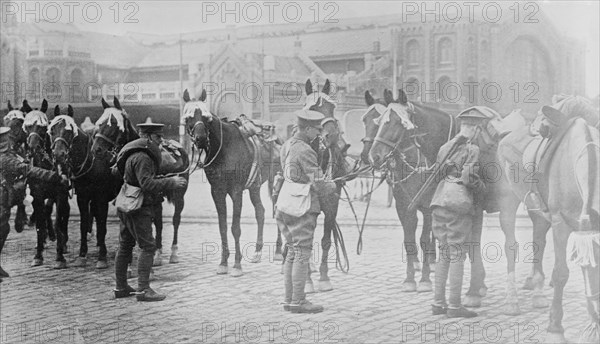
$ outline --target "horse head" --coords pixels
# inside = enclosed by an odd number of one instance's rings
[[[29,156],[37,157],[46,153],[49,148],[49,138],[47,133],[48,123],[48,119],[45,113],[47,111],[48,105],[47,101],[44,98],[40,110],[34,110],[30,108],[25,108],[25,110],[29,110],[26,114],[23,123],[23,129],[27,136],[26,142],[28,149]],[[30,106],[24,100],[24,105]]]
[[[184,107],[182,120],[184,121],[185,129],[187,133],[191,138],[193,143],[198,150],[207,150],[209,143],[209,136],[208,131],[209,123],[216,119],[216,118],[210,111],[206,102],[205,102],[207,95],[205,90],[203,90],[198,100],[194,99],[190,99],[190,97],[187,88],[182,96],[185,103]]]
[[[398,98],[394,100],[391,92],[384,92],[384,99],[388,105],[381,117],[379,123],[379,127],[369,154],[371,164],[375,167],[380,167],[385,161],[388,156],[399,148],[403,148],[407,144],[405,138],[409,136],[408,132],[412,131],[416,128],[410,119],[411,115],[414,111],[413,105],[408,102],[406,94],[403,90],[399,90]]]
[[[97,128],[92,147],[92,152],[94,156],[99,158],[106,157],[107,155],[111,156],[111,160],[115,159],[118,151],[127,143],[140,137],[132,124],[125,110],[122,108],[118,99],[114,96],[113,104],[112,108],[102,97],[102,104],[104,111],[95,124]]]
[[[306,109],[316,111],[321,113],[327,118],[331,117],[332,119],[334,116],[334,111],[336,106],[336,102],[330,97],[331,90],[331,86],[329,80],[326,80],[321,92],[315,91],[314,92],[312,82],[308,79],[305,85],[306,95],[307,93],[306,102],[303,109]]]
[[[9,100],[7,104],[9,112],[4,116],[3,121],[3,125],[11,129],[10,135],[12,136],[15,147],[18,147],[25,143],[27,139],[27,135],[24,130],[23,125],[25,118],[24,112],[19,109],[13,108]]]
[[[71,105],[68,105],[68,110],[67,115],[61,115],[60,108],[57,104],[54,111],[54,117],[51,121],[48,127],[48,133],[52,142],[51,147],[53,156],[56,162],[63,165],[68,159],[75,137],[77,137],[79,133],[79,129],[73,118],[73,109]]]
[[[373,143],[375,137],[379,128],[379,121],[382,115],[385,111],[388,104],[385,100],[381,98],[375,99],[368,90],[365,93],[365,101],[368,108],[361,118],[365,129],[365,137],[361,139],[363,145],[363,149],[361,153],[361,158],[362,162],[368,164],[369,162],[369,157],[368,155]],[[386,89],[383,93],[392,92]]]

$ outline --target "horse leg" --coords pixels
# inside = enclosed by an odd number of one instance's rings
[[[156,249],[153,261],[153,266],[162,266],[162,239],[163,225],[162,216],[163,208],[161,202],[157,202],[156,204],[152,206],[152,211],[153,215],[152,217],[152,221],[155,227],[156,233],[155,241],[156,245]]]
[[[415,292],[417,289],[415,278],[415,269],[414,265],[418,254],[418,249],[416,243],[416,230],[418,219],[416,215],[416,211],[409,214],[406,209],[399,204],[398,200],[396,200],[397,207],[397,212],[403,228],[404,236],[404,247],[406,251],[407,264],[406,265],[406,278],[403,283],[403,292]]]
[[[231,229],[235,244],[235,261],[231,275],[233,277],[239,277],[243,275],[241,264],[241,259],[242,257],[240,245],[241,227],[240,223],[241,217],[243,191],[241,187],[235,187],[229,192],[233,204],[232,225]]]
[[[260,195],[260,186],[249,189],[249,193],[250,199],[254,207],[255,211],[255,217],[257,221],[258,227],[256,246],[254,255],[248,260],[252,263],[256,263],[260,262],[262,250],[264,243],[263,235],[265,215],[265,209],[262,203]]]
[[[97,233],[96,232],[97,245],[99,249],[98,254],[98,260],[96,263],[96,269],[104,269],[108,268],[107,259],[107,248],[105,242],[107,231],[108,202],[102,199],[97,199],[95,206],[91,209],[93,209],[93,215],[96,221]]]
[[[80,213],[80,248],[79,255],[76,259],[72,266],[79,267],[85,267],[87,263],[87,254],[88,250],[87,239],[88,228],[91,227],[91,221],[92,221],[90,209],[90,201],[88,191],[79,192],[77,196],[77,202]]]
[[[476,213],[473,219],[472,229],[467,252],[470,260],[471,272],[470,286],[465,298],[463,305],[467,307],[481,307],[481,300],[487,293],[487,288],[484,281],[486,275],[481,254],[481,239],[483,223],[483,209],[476,209]]]
[[[43,211],[46,231],[46,235],[50,241],[56,241],[56,234],[55,225],[52,220],[53,206],[54,204],[53,199],[46,199],[44,202]]]
[[[545,275],[543,271],[543,259],[546,243],[546,236],[551,224],[541,216],[537,214],[531,213],[529,214],[533,224],[533,241],[531,245],[533,252],[533,262],[531,278],[527,279],[531,281],[531,287],[533,291],[532,298],[533,307],[538,308],[544,308],[549,306],[549,301],[543,293]]]
[[[507,258],[507,273],[506,298],[503,313],[509,315],[517,315],[521,313],[518,303],[518,297],[515,278],[515,266],[518,249],[515,234],[515,226],[516,212],[520,202],[518,198],[512,195],[503,198],[502,206],[499,217],[501,228],[505,237],[505,250]]]
[[[564,335],[564,329],[562,325],[563,311],[562,301],[564,288],[569,277],[569,271],[566,259],[566,247],[571,229],[560,214],[553,213],[552,216],[553,221],[552,225],[555,256],[555,263],[552,275],[552,279],[554,287],[554,294],[549,319],[548,333],[547,342],[560,343],[566,342]]]
[[[422,269],[421,274],[421,279],[417,288],[417,292],[429,292],[433,290],[432,283],[430,279],[431,268],[429,261],[431,255],[430,251],[433,250],[435,253],[435,248],[431,242],[432,222],[432,218],[431,211],[428,207],[421,210],[423,217],[423,222],[422,231],[420,239],[420,246],[422,251],[423,261]]]
[[[322,252],[320,268],[319,269],[320,274],[318,290],[324,292],[334,290],[328,275],[328,265],[329,253],[332,241],[331,240],[332,231],[336,225],[336,219],[339,202],[339,197],[335,203],[328,203],[324,208],[324,231],[321,243]]]
[[[284,257],[282,252],[282,248],[283,244],[282,241],[282,237],[281,232],[279,228],[277,228],[277,233],[276,246],[273,260],[276,261],[284,261]]]
[[[27,221],[27,216],[25,206],[25,205],[21,203],[17,205],[17,209],[15,218],[14,222],[15,228],[16,233],[21,233],[24,229],[25,224]]]
[[[228,262],[229,252],[227,236],[227,204],[225,198],[227,194],[225,190],[225,185],[219,185],[219,187],[211,186],[211,194],[217,211],[219,224],[219,231],[221,239],[222,247],[222,255],[220,264],[217,269],[217,274],[228,274]]]
[[[34,197],[32,204],[34,211],[32,215],[34,217],[34,221],[36,228],[37,245],[36,246],[36,253],[33,259],[31,266],[39,266],[43,264],[43,253],[45,241],[46,233],[46,224],[44,218],[44,200],[38,197]]]
[[[68,222],[70,211],[70,206],[68,200],[68,194],[63,192],[56,195],[56,222],[57,248],[56,246],[57,253],[55,263],[53,269],[64,269],[68,267],[64,255],[68,239]],[[51,205],[54,202],[50,201]]]
[[[180,193],[176,193],[173,200],[174,206],[174,214],[172,219],[174,231],[173,235],[173,239],[171,249],[171,255],[168,263],[179,263],[178,252],[178,231],[181,221],[181,214],[183,210],[185,204],[184,197],[184,192]]]

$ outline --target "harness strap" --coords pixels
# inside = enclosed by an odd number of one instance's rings
[[[108,137],[100,133],[96,133],[95,138],[100,138],[111,144],[114,147],[116,147],[117,143]]]

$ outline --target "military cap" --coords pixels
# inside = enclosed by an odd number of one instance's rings
[[[313,127],[318,129],[322,129],[321,121],[326,117],[322,113],[315,111],[306,109],[302,109],[295,112],[295,114],[298,120],[298,124],[301,125]]]
[[[331,117],[328,117],[324,119],[321,122],[321,126],[323,126],[328,123],[331,122],[335,122],[335,118]]]
[[[150,117],[148,117],[145,122],[137,125],[142,133],[147,134],[158,133],[162,133],[162,130],[164,126],[164,124],[158,123],[154,123]]]
[[[465,118],[469,118],[485,120],[495,119],[500,117],[495,111],[487,107],[483,106],[473,106],[462,111],[462,112],[456,117],[460,119]]]
[[[543,106],[541,110],[542,113],[548,121],[552,124],[556,126],[560,126],[566,121],[567,117],[567,116],[557,109],[551,106]]]

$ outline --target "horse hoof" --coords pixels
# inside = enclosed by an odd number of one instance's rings
[[[313,283],[307,281],[305,285],[305,294],[308,294],[315,293],[315,291]]]
[[[534,308],[545,308],[549,306],[549,300],[543,295],[534,295],[532,298],[532,303]]]
[[[177,254],[173,254],[173,252],[170,257],[169,262],[170,264],[174,264],[179,263],[179,259]]]
[[[503,313],[506,315],[511,315],[513,316],[521,314],[521,312],[518,304],[516,303],[506,303],[504,306],[504,308]]]
[[[564,333],[552,332],[547,332],[544,342],[547,343],[558,343],[556,344],[564,343],[568,343],[565,337],[564,338]]]
[[[107,261],[103,260],[98,260],[96,264],[96,269],[107,269],[108,267]]]
[[[217,269],[217,274],[219,275],[223,275],[228,273],[228,268],[227,266],[219,265]]]
[[[404,282],[402,286],[402,292],[416,292],[417,288],[417,286],[416,282]]]
[[[323,292],[332,291],[333,289],[333,287],[330,281],[328,280],[324,281],[319,281],[318,286],[319,291]]]
[[[481,287],[479,291],[479,295],[482,297],[484,297],[488,294],[487,293],[488,288],[486,287]]]
[[[259,263],[261,260],[261,251],[255,251],[254,254],[249,260],[250,263]]]
[[[463,304],[465,307],[469,307],[476,308],[481,307],[481,303],[482,299],[480,296],[468,295],[467,295],[464,300]]]
[[[153,260],[153,266],[161,266],[162,264],[162,251],[163,250],[160,249],[156,250]]]
[[[62,260],[64,261],[55,261],[53,268],[54,269],[66,269],[67,267],[67,265],[66,261]]]
[[[280,253],[275,253],[274,256],[273,260],[276,261],[283,261],[283,255]]]
[[[85,257],[77,257],[75,261],[72,265],[74,267],[85,267],[87,264],[87,258]]]
[[[31,267],[39,266],[43,265],[43,259],[38,258],[34,258],[32,262]]]
[[[233,268],[233,270],[231,274],[232,277],[241,277],[243,274],[243,272],[241,268]]]
[[[423,292],[429,292],[433,291],[432,284],[432,282],[428,281],[421,281],[418,286],[416,290],[416,291],[420,293]]]
[[[534,286],[533,279],[532,277],[527,277],[524,284],[522,288],[524,290],[534,290]]]

